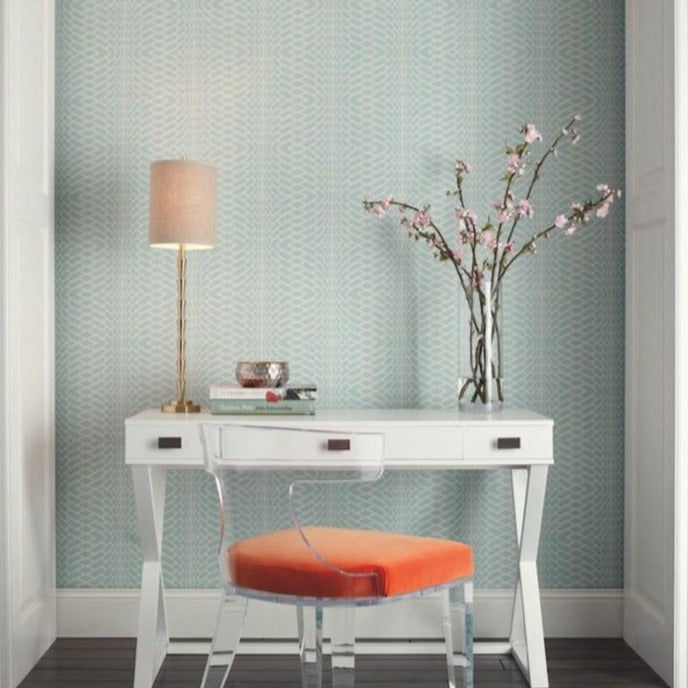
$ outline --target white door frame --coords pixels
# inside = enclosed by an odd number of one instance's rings
[[[0,182],[0,409],[0,621],[0,686],[16,687],[56,637],[55,583],[54,452],[54,77],[54,0],[0,0],[0,124]]]
[[[677,580],[678,504],[683,488],[676,472],[682,448],[682,410],[687,397],[679,378],[684,341],[679,326],[682,308],[678,286],[685,277],[686,261],[680,253],[680,216],[674,215],[680,199],[677,173],[682,165],[675,143],[679,133],[677,73],[676,14],[687,0],[626,0],[626,409],[624,638],[667,683],[672,683],[679,661],[674,645],[681,622],[675,592]]]
[[[675,460],[674,587],[674,651],[673,684],[675,688],[688,688],[688,423],[688,365],[685,358],[688,348],[688,232],[688,208],[684,200],[688,197],[688,79],[688,2],[684,0],[674,0],[674,37],[675,43],[674,62],[675,156],[675,303],[676,313],[675,352]]]
[[[625,635],[648,661],[662,666],[664,678],[675,688],[688,688],[688,423],[688,361],[688,208],[685,203],[688,189],[688,0],[664,0],[652,6],[656,13],[651,16],[653,22],[661,17],[663,40],[656,42],[657,30],[644,36],[647,50],[627,53],[627,88],[630,95],[634,93],[645,128],[634,125],[635,110],[627,113],[627,137],[639,136],[639,141],[627,140],[627,151],[651,144],[655,153],[645,174],[632,164],[627,178],[628,194],[627,242],[633,241],[634,231],[652,232],[665,219],[665,231],[655,239],[655,252],[661,248],[663,235],[672,253],[666,256],[665,270],[627,282],[627,305],[633,301],[633,289],[646,289],[645,278],[654,280],[653,288],[673,302],[657,301],[656,308],[664,310],[666,327],[657,338],[657,346],[631,349],[635,357],[627,358],[627,396],[634,387],[634,359],[642,370],[652,359],[664,357],[664,364],[658,369],[666,389],[673,387],[673,394],[666,396],[661,421],[668,433],[654,423],[647,427],[657,452],[645,455],[646,467],[652,472],[652,459],[657,460],[656,475],[669,476],[663,491],[665,511],[659,503],[655,514],[632,501],[634,495],[643,501],[642,482],[628,492],[637,476],[627,462],[626,565],[626,606]],[[639,541],[661,515],[674,534],[658,548],[658,540],[651,549],[664,552],[652,578],[652,562]],[[653,96],[663,100],[654,107],[665,116],[655,123],[643,108],[643,88],[649,84],[660,88]],[[650,6],[642,0],[627,0],[627,21],[642,36],[652,22],[641,25],[634,13],[640,8],[646,12]],[[627,461],[643,460],[628,439],[634,436],[627,423]],[[647,399],[638,399],[637,391],[631,393],[627,414],[639,403],[647,405]],[[673,129],[669,138],[658,138],[654,127]],[[673,156],[673,167],[665,165],[666,177],[656,177],[668,156]],[[658,652],[657,639],[661,635],[671,642]],[[635,571],[641,571],[646,578],[638,587]],[[636,50],[636,43],[627,36],[627,49]],[[635,311],[631,309],[626,322],[632,325]],[[668,621],[660,631],[662,614]],[[661,280],[672,271],[668,284]],[[657,484],[649,493],[657,497]],[[663,396],[655,390],[655,398],[662,400]]]
[[[9,685],[9,649],[8,642],[10,629],[9,618],[8,560],[7,553],[8,546],[7,517],[5,506],[8,500],[7,477],[8,466],[7,459],[6,432],[0,432],[0,685]],[[4,363],[5,359],[5,329],[4,314],[0,310],[0,428],[6,427],[6,409]],[[4,175],[4,165],[0,164],[0,239],[4,236],[7,221],[6,212],[6,191]],[[6,149],[7,98],[0,98],[0,152]],[[5,94],[5,83],[6,43],[4,34],[0,30],[0,94]],[[0,290],[5,288],[5,280],[3,242],[0,240]],[[0,0],[0,26],[6,25],[7,10],[5,0]]]
[[[5,363],[6,357],[5,334],[5,314],[0,306],[0,685],[10,685],[10,649],[9,645],[10,629],[9,615],[10,593],[8,582],[9,578],[8,571],[9,559],[7,555],[9,544],[7,506],[9,492],[7,482],[8,467],[6,433],[6,388]],[[3,239],[7,223],[6,192],[4,164],[0,164],[0,290],[4,291],[6,287],[6,277]],[[0,100],[0,151],[6,150],[7,136],[7,99],[3,97]],[[5,67],[7,56],[6,36],[0,30],[0,95],[5,93]],[[7,24],[8,7],[5,0],[0,0],[0,27]]]

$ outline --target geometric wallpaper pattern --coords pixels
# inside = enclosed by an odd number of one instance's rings
[[[431,203],[436,217],[451,223],[451,206],[444,193],[453,183],[453,164],[459,157],[474,165],[464,190],[469,204],[484,218],[500,190],[505,144],[516,141],[521,124],[534,121],[547,140],[575,113],[582,115],[582,141],[550,161],[534,197],[535,222],[590,196],[598,182],[624,187],[624,2],[580,0],[453,0],[261,1],[65,0],[57,4],[56,140],[57,532],[58,587],[138,587],[141,561],[130,472],[123,464],[125,417],[173,397],[175,374],[175,254],[147,247],[149,162],[182,156],[212,162],[218,166],[218,241],[213,251],[190,253],[187,268],[187,396],[205,404],[210,383],[232,379],[237,359],[270,358],[289,360],[293,379],[318,383],[320,407],[456,407],[456,378],[464,343],[458,339],[458,288],[449,266],[434,261],[426,248],[410,243],[393,219],[379,220],[361,210],[361,200],[390,194],[415,204]],[[622,197],[607,219],[575,235],[541,243],[537,255],[523,259],[503,286],[506,401],[555,418],[555,462],[548,483],[539,561],[540,584],[546,588],[623,587],[624,230]],[[397,473],[387,474],[377,496],[365,499],[365,515],[390,528],[465,538],[475,546],[479,587],[506,588],[516,579],[509,478],[499,473]],[[163,567],[168,587],[216,586],[214,490],[206,474],[179,470],[168,480]],[[258,481],[245,485],[260,518],[270,518],[269,486]]]

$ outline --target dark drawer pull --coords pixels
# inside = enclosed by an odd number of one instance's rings
[[[327,439],[327,451],[350,451],[350,439]]]
[[[182,437],[158,437],[158,449],[182,449]]]
[[[497,440],[497,449],[521,449],[521,442],[520,437],[499,437]]]

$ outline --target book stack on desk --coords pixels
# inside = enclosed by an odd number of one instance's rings
[[[315,411],[315,402],[317,398],[317,387],[313,384],[290,384],[284,387],[246,387],[233,383],[211,385],[209,391],[210,410],[212,414],[283,415],[313,415]]]

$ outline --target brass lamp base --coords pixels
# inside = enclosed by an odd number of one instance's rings
[[[168,413],[195,413],[200,412],[201,407],[190,400],[173,400],[161,406],[162,411]]]

